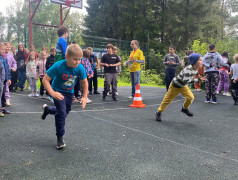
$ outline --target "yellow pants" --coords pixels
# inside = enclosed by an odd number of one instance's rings
[[[169,87],[168,91],[165,96],[159,108],[158,107],[158,111],[162,113],[178,94],[180,93],[186,98],[183,106],[184,106],[185,109],[188,109],[192,102],[193,102],[194,98],[194,96],[190,89],[189,89],[187,85],[182,88],[177,88],[173,86],[172,87],[172,82]]]

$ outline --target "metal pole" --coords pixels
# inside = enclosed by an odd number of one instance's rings
[[[147,46],[147,66],[146,66],[148,70],[149,68],[149,33],[148,33]]]
[[[60,5],[60,26],[64,25],[63,24],[63,14],[62,16],[63,9],[61,3]]]
[[[31,11],[31,0],[29,0],[29,31],[30,39],[30,43],[31,45],[33,41],[32,40],[32,24]]]

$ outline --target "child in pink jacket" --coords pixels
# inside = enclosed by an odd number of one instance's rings
[[[44,51],[43,50],[40,54],[40,60],[38,61],[37,70],[37,74],[40,79],[40,84],[41,82],[40,89],[40,98],[43,98],[44,92],[44,87],[42,83],[42,80],[46,73],[46,65],[45,67],[46,63],[47,53]]]

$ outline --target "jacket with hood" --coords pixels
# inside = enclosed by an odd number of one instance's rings
[[[216,70],[217,67],[218,69],[224,66],[225,67],[229,67],[229,65],[225,63],[224,62],[223,58],[222,57],[219,53],[215,52],[207,52],[205,56],[203,58],[203,64],[205,68],[204,69],[206,70],[204,70],[206,74],[209,73],[219,73],[219,70]]]

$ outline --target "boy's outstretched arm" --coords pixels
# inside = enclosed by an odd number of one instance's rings
[[[64,96],[60,93],[53,90],[50,84],[50,82],[52,79],[46,74],[43,79],[42,82],[48,93],[55,99],[59,100],[63,100],[64,98]]]
[[[82,84],[83,90],[83,95],[81,99],[80,103],[82,103],[81,107],[84,108],[86,107],[87,98],[88,92],[88,83],[87,78],[86,78],[82,80],[81,79],[80,84]]]

